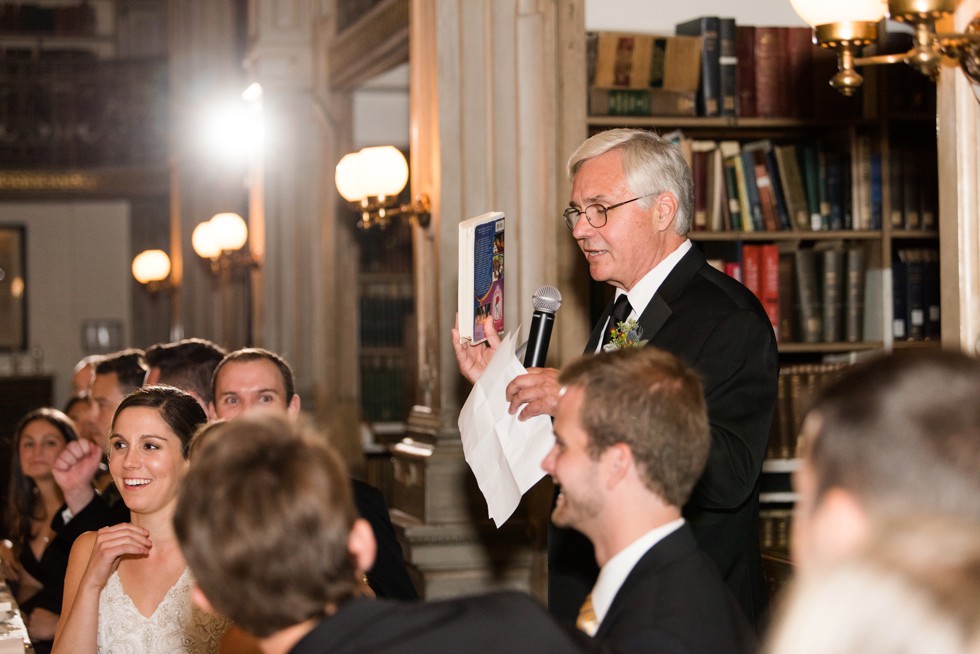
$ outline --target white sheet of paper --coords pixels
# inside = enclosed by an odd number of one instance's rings
[[[554,435],[550,416],[541,415],[521,422],[516,415],[509,414],[505,391],[507,384],[526,370],[515,355],[515,342],[518,330],[505,336],[489,364],[464,403],[458,420],[465,459],[470,467],[487,502],[489,515],[499,528],[515,511],[523,494],[545,475],[540,463],[554,445]]]

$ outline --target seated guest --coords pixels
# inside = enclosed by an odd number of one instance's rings
[[[213,375],[211,418],[232,419],[247,410],[261,409],[284,413],[294,418],[300,414],[301,397],[296,393],[293,371],[286,361],[273,352],[258,348],[246,348],[230,353],[220,362]],[[378,549],[376,563],[367,573],[367,581],[377,596],[397,599],[418,599],[418,594],[408,575],[400,546],[395,535],[385,500],[379,490],[364,482],[352,479],[354,501],[361,516],[368,520],[373,530]]]
[[[50,527],[51,520],[63,502],[63,496],[52,475],[52,467],[60,451],[78,438],[70,419],[60,411],[50,408],[42,408],[30,412],[21,419],[14,432],[10,479],[6,507],[7,520],[12,532],[13,559],[8,561],[4,575],[19,586],[16,596],[36,653],[49,652],[61,610],[65,576],[72,539],[56,534]]]
[[[615,652],[677,652],[714,654],[754,652],[754,635],[741,610],[709,559],[698,547],[681,511],[707,462],[710,441],[706,405],[698,376],[671,354],[650,346],[588,356],[574,361],[560,372],[558,381],[562,385],[554,424],[556,443],[541,465],[560,487],[551,519],[557,526],[575,528],[592,541],[600,573],[579,614],[578,627]]]
[[[980,527],[975,523],[916,515],[915,519],[884,525],[871,541],[839,559],[822,561],[794,582],[776,619],[766,650],[767,654],[975,654],[980,651]]]
[[[96,364],[90,396],[97,406],[96,417],[98,432],[95,446],[83,438],[70,444],[60,453],[53,470],[55,478],[65,497],[65,506],[54,517],[52,528],[72,539],[84,532],[129,520],[129,513],[112,481],[105,459],[107,440],[114,414],[124,397],[142,385],[146,372],[143,350],[133,348],[119,351],[99,358]]]
[[[146,349],[145,358],[148,368],[143,385],[165,384],[178,388],[195,396],[206,411],[211,401],[211,378],[214,370],[227,352],[213,342],[200,338],[188,338],[176,342],[156,344]]]
[[[95,372],[95,368],[102,355],[90,355],[83,358],[77,362],[73,370],[72,379],[72,394],[76,396],[89,394],[94,377]]]
[[[903,351],[854,366],[839,380],[818,394],[804,421],[800,437],[803,441],[801,464],[793,479],[799,497],[793,519],[792,555],[802,568],[850,553],[876,534],[879,524],[909,515],[942,515],[980,525],[980,361],[959,352],[929,351]]]
[[[275,413],[253,413],[215,427],[197,453],[182,487],[174,519],[176,534],[195,579],[194,601],[232,619],[235,624],[257,637],[265,654],[382,652],[571,653],[584,650],[574,634],[565,631],[528,595],[513,592],[427,603],[365,598],[358,593],[360,576],[372,566],[375,546],[372,528],[355,513],[349,481],[340,458],[321,436]]]
[[[132,520],[81,535],[72,549],[66,579],[62,621],[55,640],[55,653],[138,652],[146,654],[215,653],[228,621],[193,609],[190,599],[193,582],[173,531],[173,517],[179,487],[188,469],[187,456],[189,443],[196,429],[207,421],[205,412],[193,396],[171,387],[154,386],[134,391],[123,400],[114,416],[109,444],[109,467],[114,481],[130,511]]]
[[[77,395],[71,397],[65,405],[63,411],[73,422],[79,437],[97,445],[101,440],[100,431],[98,425],[98,408],[88,395]]]

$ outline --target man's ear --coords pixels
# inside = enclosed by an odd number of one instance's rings
[[[854,552],[867,542],[871,529],[868,515],[864,508],[853,494],[841,488],[831,488],[825,492],[824,496],[813,512],[810,536],[816,546],[814,554],[822,559],[836,559]]]
[[[606,474],[606,480],[607,488],[611,488],[626,478],[634,466],[634,462],[631,449],[626,443],[617,443],[607,448],[602,455],[603,464]]]
[[[674,221],[678,208],[678,202],[675,196],[671,193],[667,192],[662,192],[656,199],[654,207],[655,215],[657,218],[657,225],[660,230],[666,230]]]
[[[211,422],[217,420],[217,416],[214,401],[212,401],[207,404],[208,421]]]
[[[359,572],[365,573],[373,567],[376,555],[377,546],[373,531],[369,523],[362,518],[358,518],[353,525],[348,540],[348,549],[354,557]]]
[[[193,603],[207,613],[216,614],[218,613],[213,607],[197,583],[193,583],[191,589],[191,598]]]
[[[291,398],[287,407],[287,412],[290,417],[295,418],[300,414],[301,404],[300,396],[297,394],[293,394],[292,398]]]

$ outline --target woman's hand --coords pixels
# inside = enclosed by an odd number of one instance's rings
[[[120,558],[124,556],[144,556],[148,554],[152,545],[148,531],[129,523],[122,523],[100,529],[97,533],[90,557],[82,578],[82,584],[96,586],[99,590],[105,585],[109,577],[118,565]]]
[[[7,539],[0,542],[0,579],[16,582],[20,581],[20,565],[13,553],[13,543]]]
[[[25,616],[25,622],[30,638],[33,642],[46,641],[50,641],[54,639],[55,633],[59,618],[59,615],[42,608],[36,608],[27,616]]]

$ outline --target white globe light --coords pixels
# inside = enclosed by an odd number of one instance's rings
[[[406,159],[398,149],[392,146],[381,146],[362,149],[360,153],[362,159],[361,170],[367,173],[365,186],[369,196],[397,196],[405,187],[408,181],[409,171]]]
[[[885,0],[790,0],[791,5],[798,15],[812,27],[840,22],[870,22],[877,23],[886,15],[887,7]]]
[[[143,284],[147,284],[151,282],[158,282],[167,278],[170,273],[171,267],[171,263],[169,257],[164,251],[157,249],[143,251],[134,258],[132,265],[132,274],[137,281]]]
[[[216,236],[214,233],[213,226],[210,221],[206,221],[197,225],[192,234],[192,246],[194,250],[200,257],[208,259],[215,259],[220,255],[221,251],[220,245]]]
[[[247,240],[248,233],[247,226],[243,218],[235,213],[226,212],[217,214],[210,219],[212,234],[216,239],[220,251],[233,251],[242,248]]]
[[[338,163],[335,170],[335,184],[342,197],[349,202],[358,202],[368,195],[364,187],[360,156],[360,152],[346,154]]]

